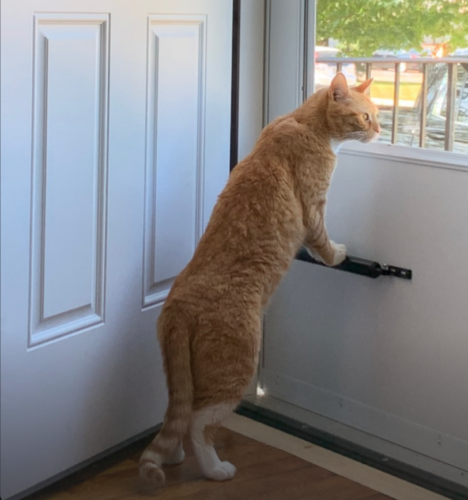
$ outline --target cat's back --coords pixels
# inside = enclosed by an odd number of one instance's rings
[[[279,135],[277,127],[271,127],[263,132],[252,153],[235,167],[225,188],[219,197],[208,225],[191,261],[177,279],[170,293],[170,299],[190,300],[191,294],[196,293],[198,298],[204,297],[210,302],[217,302],[235,289],[251,291],[251,296],[269,294],[289,266],[303,238],[302,211],[294,190],[294,179],[283,157],[284,153],[281,143],[285,130],[293,135],[295,122],[287,119],[275,124],[282,129]]]

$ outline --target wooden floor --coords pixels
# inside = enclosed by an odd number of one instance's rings
[[[282,451],[225,429],[221,429],[216,436],[216,446],[221,460],[228,460],[235,464],[238,471],[234,479],[228,482],[220,483],[206,480],[201,474],[195,460],[190,442],[185,443],[187,456],[183,465],[165,467],[166,477],[166,487],[162,490],[156,490],[138,479],[137,465],[141,452],[151,439],[144,440],[40,492],[29,497],[28,500],[109,500],[113,499],[126,500],[155,498],[161,500],[324,500],[392,500],[387,496],[376,492],[366,487],[328,471]]]

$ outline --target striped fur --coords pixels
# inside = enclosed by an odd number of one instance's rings
[[[177,452],[188,429],[191,420],[193,400],[193,384],[192,380],[188,328],[182,315],[170,315],[170,308],[166,308],[166,313],[161,315],[158,322],[158,335],[164,358],[164,365],[169,391],[169,403],[162,427],[154,440],[144,452],[140,460],[140,477],[162,485],[166,479],[161,467],[165,463],[173,463],[178,461],[172,457]]]

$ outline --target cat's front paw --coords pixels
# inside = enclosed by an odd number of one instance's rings
[[[346,246],[343,244],[338,244],[332,241],[330,241],[332,247],[334,251],[333,264],[332,262],[331,266],[336,266],[342,263],[346,258]]]

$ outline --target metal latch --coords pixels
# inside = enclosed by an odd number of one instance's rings
[[[410,280],[412,279],[412,270],[385,264],[380,264],[378,262],[351,256],[347,256],[343,262],[337,266],[331,267],[313,258],[305,248],[301,248],[297,254],[295,259],[314,264],[360,275],[369,277],[374,279],[383,276],[391,276],[403,279]]]

